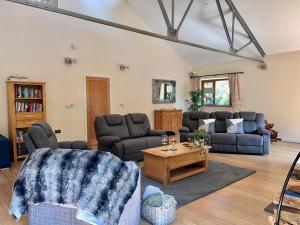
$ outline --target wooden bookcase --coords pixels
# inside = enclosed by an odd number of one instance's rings
[[[12,151],[13,159],[15,162],[19,159],[25,159],[28,153],[25,146],[23,139],[23,135],[32,124],[39,121],[46,120],[46,105],[45,82],[27,82],[7,81],[7,88],[9,125],[9,134],[12,146]]]

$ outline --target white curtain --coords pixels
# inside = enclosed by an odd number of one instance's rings
[[[191,77],[190,80],[190,89],[191,91],[195,91],[201,89],[200,84],[201,86],[201,77]]]
[[[230,74],[229,77],[229,83],[231,94],[231,102],[233,111],[236,112],[240,110],[242,102],[241,94],[240,89],[239,81],[240,73],[235,73],[237,74]]]

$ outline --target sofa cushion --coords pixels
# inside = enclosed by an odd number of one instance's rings
[[[256,113],[254,112],[241,112],[239,113],[240,117],[241,118],[242,118],[247,121],[255,121],[256,119]]]
[[[217,111],[219,112],[213,112],[211,113],[211,117],[216,119],[215,124],[215,132],[218,133],[226,133],[227,131],[226,120],[228,119],[232,119],[233,117],[233,113],[229,112],[221,111]]]
[[[139,113],[131,113],[133,114],[129,114],[129,115],[131,118],[133,122],[133,123],[137,124],[144,123],[145,119],[145,114]]]
[[[147,148],[151,148],[158,147],[162,145],[162,137],[158,136],[154,136],[150,137],[145,137],[146,145],[147,143]]]
[[[236,134],[219,133],[213,133],[215,134],[211,134],[211,140],[210,140],[212,144],[216,144],[231,145],[235,145],[236,143]]]
[[[146,114],[136,113],[135,114],[131,114],[125,115],[126,122],[130,133],[131,138],[135,138],[147,136],[150,129],[150,123]]]
[[[185,127],[188,127],[191,132],[192,132],[198,129],[199,127],[199,119],[209,119],[210,117],[210,113],[204,112],[184,112],[183,115],[183,124],[181,124]]]
[[[237,145],[248,146],[257,146],[262,147],[263,145],[263,137],[259,135],[249,134],[237,134]]]
[[[249,134],[254,133],[260,128],[264,128],[265,124],[264,120],[264,116],[262,113],[248,112],[238,112],[234,114],[234,118],[243,118],[244,120],[244,132]]]
[[[208,133],[215,133],[215,119],[199,119],[199,130],[202,129],[203,129]]]
[[[104,117],[106,121],[109,126],[114,126],[121,125],[122,123],[122,116],[117,114],[111,114],[113,115],[108,115],[104,116]]]
[[[255,121],[244,121],[243,125],[244,127],[244,132],[248,134],[255,133],[258,129],[258,127]]]
[[[243,124],[243,119],[241,118],[237,119],[230,119],[226,120],[227,133],[236,134],[240,134],[244,133]]]
[[[112,115],[108,115],[110,116],[102,116],[96,117],[94,124],[97,138],[104,136],[116,136],[122,138],[120,139],[125,139],[130,138],[130,136],[128,128],[124,117],[119,115],[118,116]],[[119,123],[119,118],[121,118],[121,124],[117,125],[108,125],[111,124],[115,124]]]
[[[147,149],[147,145],[146,140],[145,138],[136,138],[134,139],[127,139],[122,141],[124,148],[124,155],[129,154],[131,154],[139,152],[142,150]]]

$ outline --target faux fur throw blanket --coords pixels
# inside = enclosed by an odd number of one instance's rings
[[[29,204],[47,203],[52,204],[69,204],[94,216],[102,223],[106,225],[117,225],[126,204],[133,194],[137,186],[139,175],[139,168],[134,162],[123,162],[118,157],[106,152],[79,150],[53,149],[39,149],[28,156],[21,169],[13,188],[13,195],[9,212],[17,220],[23,215],[27,214]]]

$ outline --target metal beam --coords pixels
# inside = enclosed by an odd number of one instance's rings
[[[190,2],[186,10],[185,11],[183,16],[176,30],[177,30],[177,34],[178,33],[187,15],[192,5],[194,0],[190,0]]]
[[[172,22],[172,27],[174,30],[175,26],[175,0],[172,0],[172,19],[171,24]]]
[[[158,0],[159,5],[165,21],[168,29],[172,29],[172,25],[171,25],[167,12],[162,0]]]
[[[216,2],[218,9],[222,22],[223,26],[228,42],[231,52],[233,49],[233,45],[229,32],[226,21],[224,15],[223,10],[222,8],[219,0],[216,0]]]
[[[247,47],[254,42],[252,41],[251,39],[248,43],[238,49],[235,49],[234,52],[236,53],[242,50]]]
[[[156,38],[165,40],[170,42],[177,43],[206,50],[224,54],[231,56],[245,59],[261,63],[265,62],[261,59],[253,58],[236,54],[236,53],[229,52],[222,50],[194,43],[181,40],[176,40],[173,38],[151,32],[136,28],[109,21],[89,16],[59,8],[55,7],[51,7],[43,5],[32,3],[34,2],[29,2],[25,0],[5,0],[7,1],[28,6],[48,11],[80,19],[87,21],[96,23],[128,31]]]
[[[234,49],[234,45],[235,31],[235,18],[236,18],[234,14],[232,14],[232,34],[231,38],[232,46]]]
[[[231,0],[225,0],[228,5],[232,11],[235,15],[241,25],[245,30],[250,39],[252,40],[257,49],[263,58],[266,55],[264,51],[253,34],[248,26],[240,14],[235,6]]]

